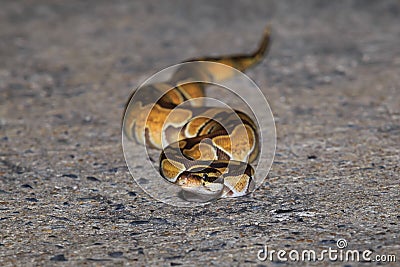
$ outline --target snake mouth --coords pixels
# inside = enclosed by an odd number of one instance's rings
[[[179,176],[177,183],[183,190],[194,194],[214,196],[219,196],[223,192],[224,186],[222,179],[216,179],[212,182],[206,181],[203,176],[202,176],[197,173],[196,174],[188,172],[184,172]]]

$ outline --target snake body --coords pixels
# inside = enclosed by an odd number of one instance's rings
[[[248,115],[240,111],[214,107],[204,107],[201,98],[205,96],[205,89],[208,83],[215,83],[232,77],[234,73],[227,65],[240,71],[244,71],[261,61],[269,48],[270,40],[270,32],[267,27],[258,48],[254,53],[217,57],[196,58],[184,62],[202,61],[220,63],[216,64],[184,65],[176,70],[168,81],[146,85],[140,89],[146,93],[139,102],[127,105],[125,115],[123,130],[128,138],[148,147],[162,150],[159,162],[159,171],[164,179],[179,186],[186,192],[211,198],[244,196],[254,190],[254,170],[250,165],[259,155],[259,138],[257,126]],[[155,104],[151,101],[156,95],[163,95]],[[189,106],[179,106],[187,100],[191,100]],[[168,145],[163,148],[163,143]]]

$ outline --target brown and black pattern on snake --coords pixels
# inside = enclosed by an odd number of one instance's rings
[[[219,82],[233,77],[235,70],[244,71],[261,61],[270,46],[270,31],[267,27],[256,51],[249,54],[214,57],[195,58],[184,62],[190,62],[201,61],[219,63],[220,64],[184,64],[176,70],[168,81],[146,85],[139,91],[144,92],[141,101],[129,104],[126,109],[123,130],[126,136],[137,143],[162,150],[159,168],[160,173],[166,180],[179,186],[184,190],[198,195],[211,195],[217,197],[233,197],[245,195],[251,192],[254,187],[254,171],[250,164],[259,156],[259,136],[256,124],[248,115],[241,111],[212,107],[204,107],[201,98],[205,96],[205,89],[209,83]],[[192,100],[189,106],[178,106],[188,100]],[[159,99],[155,104],[152,99]],[[168,144],[165,148],[162,144]]]

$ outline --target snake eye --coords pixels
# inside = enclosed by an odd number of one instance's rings
[[[207,181],[208,177],[209,178],[207,173],[204,173],[203,175],[203,179]]]

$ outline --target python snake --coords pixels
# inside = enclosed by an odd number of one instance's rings
[[[241,111],[215,107],[205,107],[202,99],[205,95],[205,88],[210,83],[215,83],[231,78],[234,74],[233,68],[243,72],[263,59],[270,45],[270,29],[266,28],[259,46],[255,52],[247,54],[192,59],[184,62],[193,62],[197,61],[219,63],[217,64],[184,64],[176,70],[168,81],[145,85],[140,91],[145,92],[138,102],[128,103],[126,107],[123,128],[124,133],[128,138],[148,147],[162,150],[159,162],[159,172],[164,179],[179,186],[186,192],[197,195],[204,195],[210,199],[243,196],[253,191],[255,186],[254,177],[254,170],[250,163],[257,159],[259,152],[259,136],[256,124],[248,115]],[[183,106],[179,105],[190,100],[190,106]],[[134,91],[130,98],[136,95]],[[151,101],[156,97],[157,102]]]

